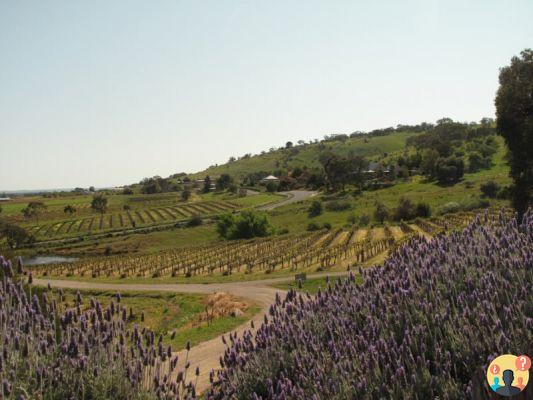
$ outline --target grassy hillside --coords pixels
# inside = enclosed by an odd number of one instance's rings
[[[433,181],[429,183],[423,176],[414,176],[391,187],[372,191],[365,191],[360,195],[355,197],[350,194],[338,197],[344,201],[348,201],[351,205],[350,209],[338,212],[324,210],[320,216],[313,218],[308,218],[308,209],[311,200],[301,203],[292,204],[279,208],[272,212],[271,220],[277,227],[288,229],[292,232],[305,230],[310,222],[321,224],[327,222],[331,224],[333,228],[338,228],[346,225],[349,216],[354,215],[358,217],[365,214],[372,218],[376,201],[382,202],[390,209],[396,207],[400,198],[405,197],[415,202],[423,201],[429,204],[435,214],[447,203],[454,202],[463,205],[471,204],[480,200],[480,185],[491,180],[502,186],[508,185],[512,182],[509,176],[509,168],[504,158],[506,150],[502,137],[496,137],[498,144],[498,150],[493,159],[493,164],[491,168],[474,173],[466,173],[462,181],[454,185],[440,185]],[[489,203],[493,206],[504,206],[509,205],[509,200],[491,199]],[[321,200],[326,204],[328,197],[321,196],[314,198]]]
[[[331,141],[295,146],[290,149],[280,149],[226,163],[221,165],[209,167],[205,170],[189,175],[192,179],[202,178],[208,175],[212,177],[225,173],[239,179],[250,173],[264,171],[273,171],[277,169],[282,169],[306,166],[310,169],[319,167],[319,154],[324,150],[329,149],[340,155],[347,155],[351,153],[370,158],[378,158],[387,153],[395,152],[404,149],[407,138],[417,135],[417,133],[405,132],[398,132],[383,136],[349,138],[345,142],[337,141]]]

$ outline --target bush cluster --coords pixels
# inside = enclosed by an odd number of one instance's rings
[[[228,213],[220,215],[217,221],[217,231],[221,237],[232,240],[237,239],[247,239],[255,237],[262,237],[270,235],[272,231],[272,228],[266,215],[262,213],[258,213],[251,211],[244,211],[239,214],[228,214]]]

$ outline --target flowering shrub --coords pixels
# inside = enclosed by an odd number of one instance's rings
[[[187,370],[176,371],[178,358],[173,356],[171,348],[163,346],[162,338],[157,339],[152,331],[140,329],[137,325],[128,330],[126,323],[128,316],[127,309],[120,304],[120,295],[104,309],[97,301],[91,300],[90,305],[83,309],[81,295],[77,296],[76,307],[68,309],[62,305],[63,295],[62,291],[38,290],[31,287],[31,273],[29,277],[29,285],[23,284],[22,276],[14,273],[11,263],[0,256],[1,285],[0,290],[0,376],[1,382],[0,399],[28,399],[32,398],[55,399],[195,399],[194,384],[185,384]],[[20,264],[18,273],[23,271]]]
[[[406,399],[440,399],[489,398],[484,375],[489,362],[499,353],[521,354],[531,350],[533,342],[533,307],[531,301],[533,270],[533,214],[527,214],[521,225],[503,214],[493,217],[479,217],[462,232],[436,238],[429,242],[418,237],[398,249],[382,266],[362,271],[364,283],[357,285],[353,275],[348,279],[336,282],[314,298],[291,291],[283,302],[279,298],[255,336],[248,332],[238,339],[230,334],[230,343],[221,362],[223,369],[217,374],[207,395],[208,399],[369,399],[383,398]]]

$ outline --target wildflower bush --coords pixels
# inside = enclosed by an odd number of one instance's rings
[[[223,368],[213,380],[206,399],[373,399],[382,398],[405,399],[482,399],[490,397],[484,375],[487,367],[496,354],[522,354],[530,351],[533,340],[533,306],[531,300],[533,276],[533,216],[530,211],[521,224],[505,215],[479,217],[463,231],[446,236],[438,236],[431,241],[416,237],[399,248],[382,266],[362,271],[363,283],[358,286],[353,275],[343,281],[339,280],[313,298],[291,291],[283,301],[279,297],[270,310],[270,315],[254,336],[249,332],[238,338],[230,334],[229,345],[221,362]]]
[[[181,370],[177,370],[178,358],[172,354],[172,348],[163,346],[162,337],[156,338],[153,332],[139,327],[127,328],[128,312],[120,303],[120,295],[104,309],[97,301],[91,300],[89,306],[83,306],[81,296],[78,292],[75,307],[68,308],[63,304],[64,296],[61,290],[41,289],[37,290],[31,286],[31,272],[26,283],[20,263],[15,274],[10,262],[0,256],[1,285],[0,290],[0,372],[2,399],[120,399],[195,399],[195,389],[192,383],[186,384],[188,364]]]

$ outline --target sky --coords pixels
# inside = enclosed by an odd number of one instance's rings
[[[119,186],[136,182],[148,176],[198,171],[236,156],[282,146],[285,142],[321,138],[326,134],[347,133],[449,117],[460,121],[471,121],[494,116],[494,96],[497,89],[499,68],[509,64],[511,57],[533,44],[533,0],[310,1],[134,1],[58,1],[4,0],[0,2],[0,190]]]

